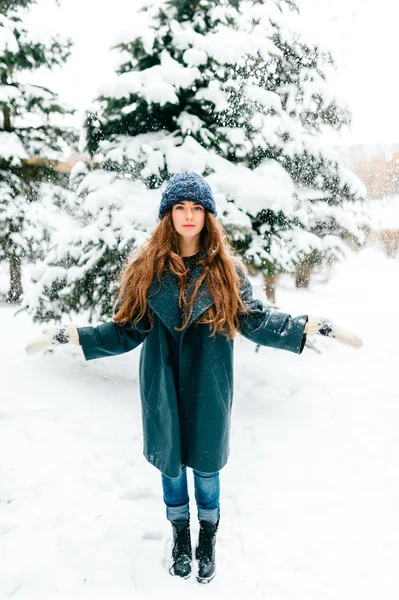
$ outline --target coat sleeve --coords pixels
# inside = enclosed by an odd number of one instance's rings
[[[251,284],[245,274],[241,271],[240,275],[241,283],[241,298],[249,311],[248,315],[243,314],[239,315],[240,325],[240,333],[249,340],[257,344],[285,350],[301,354],[305,345],[307,336],[304,332],[305,327],[308,320],[308,315],[303,315],[293,318],[288,314],[271,309],[271,310],[265,308],[261,300],[253,298],[253,289]]]
[[[150,325],[149,319],[146,315],[135,327],[130,323],[123,325],[119,325],[112,321],[96,326],[79,327],[78,330],[80,344],[86,361],[103,357],[114,356],[131,351],[142,343],[149,332],[143,329],[149,329]]]

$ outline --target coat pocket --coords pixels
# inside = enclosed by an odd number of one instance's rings
[[[143,402],[146,408],[150,411],[155,414],[157,410],[159,402],[159,390],[158,379],[159,375],[158,370],[155,370],[151,379],[149,386],[145,386],[143,390]]]
[[[213,386],[217,394],[219,403],[221,404],[221,407],[226,415],[229,415],[232,401],[232,397],[229,379],[227,374],[227,370],[223,362],[220,359],[216,362],[212,361],[210,364],[214,375],[214,379],[215,385]]]

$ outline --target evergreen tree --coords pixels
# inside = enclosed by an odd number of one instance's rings
[[[155,219],[155,213],[151,213],[150,206],[154,208],[158,200],[157,191],[150,193],[142,183],[120,178],[113,172],[91,171],[86,163],[80,162],[73,167],[70,176],[70,189],[75,195],[73,205],[73,219],[66,221],[44,261],[37,263],[31,274],[31,285],[24,295],[21,308],[31,313],[35,321],[61,321],[67,314],[72,321],[79,315],[85,314],[85,320],[108,319],[111,314],[120,272],[127,257],[136,245],[140,245],[147,239],[149,230]]]
[[[329,261],[343,253],[342,238],[352,232],[362,244],[367,218],[361,204],[366,191],[360,181],[341,164],[339,156],[318,139],[327,126],[338,131],[350,122],[350,114],[346,106],[335,97],[328,85],[328,74],[334,63],[331,54],[326,53],[299,34],[300,18],[292,19],[298,9],[293,1],[258,2],[173,0],[164,4],[144,8],[144,21],[136,25],[136,38],[122,37],[117,45],[123,55],[114,85],[105,86],[98,113],[90,117],[88,123],[88,147],[93,152],[104,149],[104,168],[120,169],[144,180],[149,187],[158,186],[175,170],[174,156],[181,157],[178,167],[186,165],[184,153],[192,153],[193,139],[210,154],[196,164],[222,194],[250,219],[250,229],[230,223],[228,210],[223,223],[234,238],[246,261],[267,274],[273,274],[276,270],[292,272],[296,264],[313,251]],[[150,144],[155,152],[131,154],[131,147],[139,142],[137,135],[162,131],[162,143]],[[251,173],[237,169],[232,179],[224,181],[224,168],[210,163],[221,156],[234,165],[248,167]],[[299,201],[296,190],[299,186],[319,190],[319,199]],[[167,132],[173,149],[165,150]],[[101,140],[113,141],[111,145],[101,144]]]
[[[22,76],[43,66],[50,68],[64,64],[70,53],[71,41],[62,39],[58,36],[45,40],[40,31],[27,24],[23,10],[33,3],[29,0],[8,0],[0,2],[0,114],[2,118],[0,133],[0,260],[7,261],[10,269],[10,286],[7,300],[14,303],[20,299],[22,292],[22,280],[21,275],[22,261],[43,258],[45,245],[49,242],[53,227],[51,219],[57,205],[63,203],[63,192],[59,185],[63,181],[56,168],[57,162],[68,147],[76,138],[74,131],[54,125],[51,120],[53,115],[62,115],[73,112],[70,108],[61,104],[56,94],[44,87],[20,82]]]
[[[104,84],[94,110],[88,116],[86,126],[87,148],[94,157],[96,168],[81,185],[86,191],[84,205],[92,203],[104,178],[108,181],[107,203],[117,202],[120,220],[129,206],[127,240],[116,240],[113,248],[135,246],[145,223],[140,208],[144,200],[149,208],[147,218],[155,219],[163,183],[174,173],[181,170],[194,170],[206,176],[215,193],[221,220],[245,261],[266,276],[279,272],[294,272],[296,265],[314,252],[328,261],[343,252],[342,238],[350,231],[361,244],[366,219],[361,202],[365,192],[359,181],[340,164],[339,158],[318,139],[323,128],[328,127],[338,130],[350,120],[349,110],[329,90],[327,76],[333,59],[298,33],[299,21],[295,1],[189,0],[171,0],[145,6],[132,26],[115,41],[115,48],[120,51],[120,61],[114,81]],[[103,239],[92,240],[102,259],[95,259],[95,249],[83,259],[81,242],[74,248],[65,248],[65,256],[78,248],[87,273],[105,273]],[[298,186],[320,190],[319,200],[299,198]],[[79,271],[74,279],[69,274],[68,305],[74,288],[82,290]],[[96,317],[107,318],[111,314],[96,307]],[[114,280],[108,282],[109,299],[114,291]],[[87,302],[92,302],[87,294],[87,285],[83,285]],[[54,263],[54,275],[60,266]]]

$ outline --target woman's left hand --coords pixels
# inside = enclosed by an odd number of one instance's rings
[[[360,348],[363,344],[362,340],[355,334],[338,326],[330,320],[319,316],[309,316],[307,326],[306,325],[305,333],[310,336],[317,334],[323,335],[335,339],[341,343],[355,348]]]
[[[77,326],[73,324],[69,324],[67,325],[63,325],[59,327],[48,328],[42,329],[42,335],[32,341],[25,347],[25,351],[29,354],[33,354],[46,349],[51,346],[55,346],[59,344],[66,344],[68,343],[79,344],[79,336]]]

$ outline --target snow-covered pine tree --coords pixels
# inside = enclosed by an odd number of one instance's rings
[[[51,117],[56,114],[61,115],[73,112],[70,108],[60,103],[56,94],[41,86],[21,82],[27,73],[44,66],[50,69],[64,63],[70,54],[71,41],[57,36],[45,40],[41,31],[28,24],[25,12],[33,0],[6,0],[0,2],[0,114],[2,118],[2,126],[0,130],[0,261],[8,262],[10,271],[10,285],[7,298],[9,302],[19,302],[22,292],[22,261],[43,258],[45,246],[49,242],[53,226],[51,218],[57,206],[63,203],[62,177],[56,168],[57,162],[65,151],[76,139],[76,133],[70,129],[52,124]]]
[[[70,176],[70,188],[75,194],[75,213],[73,219],[66,219],[63,227],[45,259],[37,264],[31,272],[31,284],[23,296],[22,309],[31,313],[34,321],[61,321],[67,315],[72,321],[83,314],[86,321],[107,320],[111,314],[118,284],[118,277],[128,256],[135,247],[144,243],[148,236],[148,232],[155,221],[155,213],[151,214],[151,206],[155,207],[157,191],[149,191],[142,182],[134,182],[127,178],[120,177],[112,171],[98,170],[91,171],[86,163],[78,162],[72,169]]]
[[[87,148],[93,156],[97,167],[79,187],[85,194],[84,205],[95,205],[104,226],[103,210],[117,200],[118,220],[130,224],[127,241],[114,240],[114,248],[136,245],[136,232],[146,229],[145,220],[154,225],[163,182],[179,170],[194,170],[205,175],[214,190],[221,220],[247,263],[266,275],[284,271],[293,272],[297,263],[316,248],[327,257],[342,252],[341,232],[324,235],[323,225],[332,213],[344,232],[349,230],[361,240],[363,213],[355,217],[351,207],[361,201],[363,190],[359,181],[341,165],[338,157],[317,140],[323,124],[338,129],[349,120],[348,109],[340,104],[328,87],[325,72],[331,59],[296,32],[300,22],[295,16],[295,2],[275,0],[265,2],[234,0],[170,0],[166,2],[150,2],[141,10],[136,19],[115,41],[115,48],[120,51],[120,61],[114,81],[102,86],[95,108],[88,117],[86,126]],[[92,239],[89,253],[82,242],[86,224],[69,251],[79,254],[80,270],[69,274],[64,303],[70,310],[75,288],[80,289],[82,276],[105,274],[106,246],[103,239]],[[300,202],[296,190],[298,184],[328,191],[331,197],[321,203]],[[88,294],[84,302],[92,302],[97,317],[108,317]],[[107,182],[107,195],[100,193],[102,180]],[[110,298],[114,292],[114,282],[110,279],[108,287]],[[90,226],[94,229],[96,216],[92,210]],[[144,201],[148,215],[142,214]],[[55,275],[59,265],[53,263]]]
[[[295,267],[297,285],[306,284],[301,276],[304,271],[308,274],[315,264],[330,264],[345,255],[347,246],[342,241],[349,237],[360,246],[364,243],[370,219],[364,201],[366,190],[362,182],[344,166],[338,153],[323,142],[322,134],[332,130],[339,131],[350,123],[351,115],[344,101],[336,96],[330,86],[329,78],[335,66],[332,54],[301,33],[301,20],[296,1],[277,0],[276,2],[246,2],[247,9],[243,11],[246,17],[247,31],[254,31],[254,24],[266,26],[270,32],[270,39],[278,50],[272,60],[264,60],[258,56],[248,55],[242,63],[238,62],[235,71],[248,88],[254,82],[255,95],[248,101],[243,98],[241,90],[237,95],[238,119],[229,124],[240,125],[241,109],[244,100],[248,136],[254,143],[252,148],[248,147],[246,164],[255,170],[266,160],[276,160],[289,175],[295,185],[295,208],[291,216],[281,211],[266,209],[251,215],[252,226],[258,235],[252,238],[248,245],[243,244],[246,259],[257,267],[260,263],[266,278],[280,272],[292,272]],[[271,111],[259,110],[259,87],[279,97]],[[260,253],[257,247],[259,236],[265,240]]]
[[[175,154],[185,157],[193,139],[210,154],[198,162],[181,160],[178,167],[193,164],[203,172],[218,191],[249,218],[251,227],[248,232],[243,222],[236,228],[236,212],[231,224],[228,209],[224,215],[224,225],[237,241],[236,245],[248,263],[267,274],[277,271],[293,272],[295,265],[316,252],[319,260],[338,258],[344,251],[342,240],[350,233],[361,242],[365,239],[362,227],[368,222],[363,203],[365,188],[349,170],[344,168],[338,154],[319,139],[328,128],[338,131],[351,120],[347,105],[337,98],[329,86],[328,76],[334,65],[333,57],[299,32],[301,24],[296,3],[290,0],[258,1],[171,0],[165,3],[150,4],[144,10],[144,21],[122,33],[117,45],[123,54],[116,83],[103,87],[99,112],[89,120],[89,147],[92,151],[103,150],[106,168],[118,168],[144,180],[149,187],[156,186],[177,169],[173,162]],[[130,152],[132,138],[154,131],[169,132],[173,141],[173,156],[156,144],[152,156]],[[234,165],[249,167],[248,182],[241,169],[234,169],[236,175],[226,181],[223,167],[211,163],[216,156],[224,158]],[[312,194],[297,196],[297,187],[319,191],[316,200]],[[101,145],[101,139],[113,142]]]

